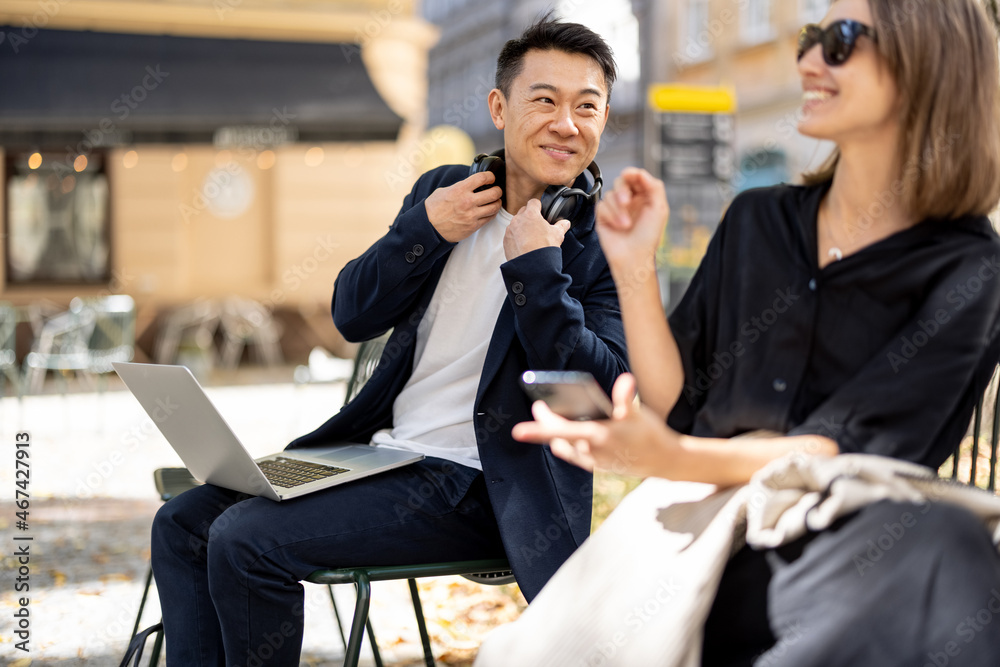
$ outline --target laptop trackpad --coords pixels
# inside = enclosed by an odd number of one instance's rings
[[[300,453],[319,459],[326,459],[339,462],[343,462],[362,457],[369,457],[377,451],[368,445],[350,445],[348,446],[339,446],[311,449],[313,448],[304,448],[299,450]]]

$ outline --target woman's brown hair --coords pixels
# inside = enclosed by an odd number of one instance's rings
[[[899,195],[913,219],[952,218],[970,214],[986,215],[1000,203],[1000,68],[998,64],[997,35],[978,0],[869,0],[877,35],[877,48],[900,92]],[[831,180],[840,157],[837,149],[817,171],[802,175],[806,184],[818,184]]]

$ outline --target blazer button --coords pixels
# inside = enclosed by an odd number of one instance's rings
[[[524,289],[524,284],[518,281],[511,284],[511,289],[514,294],[521,294]]]
[[[405,261],[408,263],[414,263],[416,259],[416,255],[412,252],[407,252],[404,257],[405,257]]]
[[[524,306],[527,300],[526,297],[522,294],[516,294],[514,301],[517,306]]]
[[[782,379],[778,378],[773,381],[772,385],[774,390],[779,393],[786,391],[787,387],[787,383]]]
[[[417,257],[423,256],[424,252],[424,246],[421,244],[415,244],[412,250],[413,254]]]

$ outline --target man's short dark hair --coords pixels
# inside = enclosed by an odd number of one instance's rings
[[[617,69],[612,50],[601,36],[581,24],[560,22],[550,11],[523,32],[519,38],[507,41],[498,57],[495,86],[508,98],[512,82],[522,72],[524,56],[531,50],[557,50],[572,54],[580,54],[588,56],[598,63],[603,72],[609,101],[613,83],[616,79]]]

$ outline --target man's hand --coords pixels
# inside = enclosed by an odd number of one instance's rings
[[[501,207],[502,189],[494,186],[478,193],[473,191],[482,186],[487,186],[496,180],[492,172],[479,172],[450,186],[439,188],[425,199],[425,208],[429,220],[439,234],[448,242],[456,243],[470,236],[497,215]]]
[[[541,214],[541,202],[537,199],[531,199],[514,217],[509,225],[505,234],[503,243],[506,259],[511,260],[530,251],[545,247],[560,247],[566,233],[570,228],[571,224],[568,220],[561,220],[554,224],[550,224]]]

